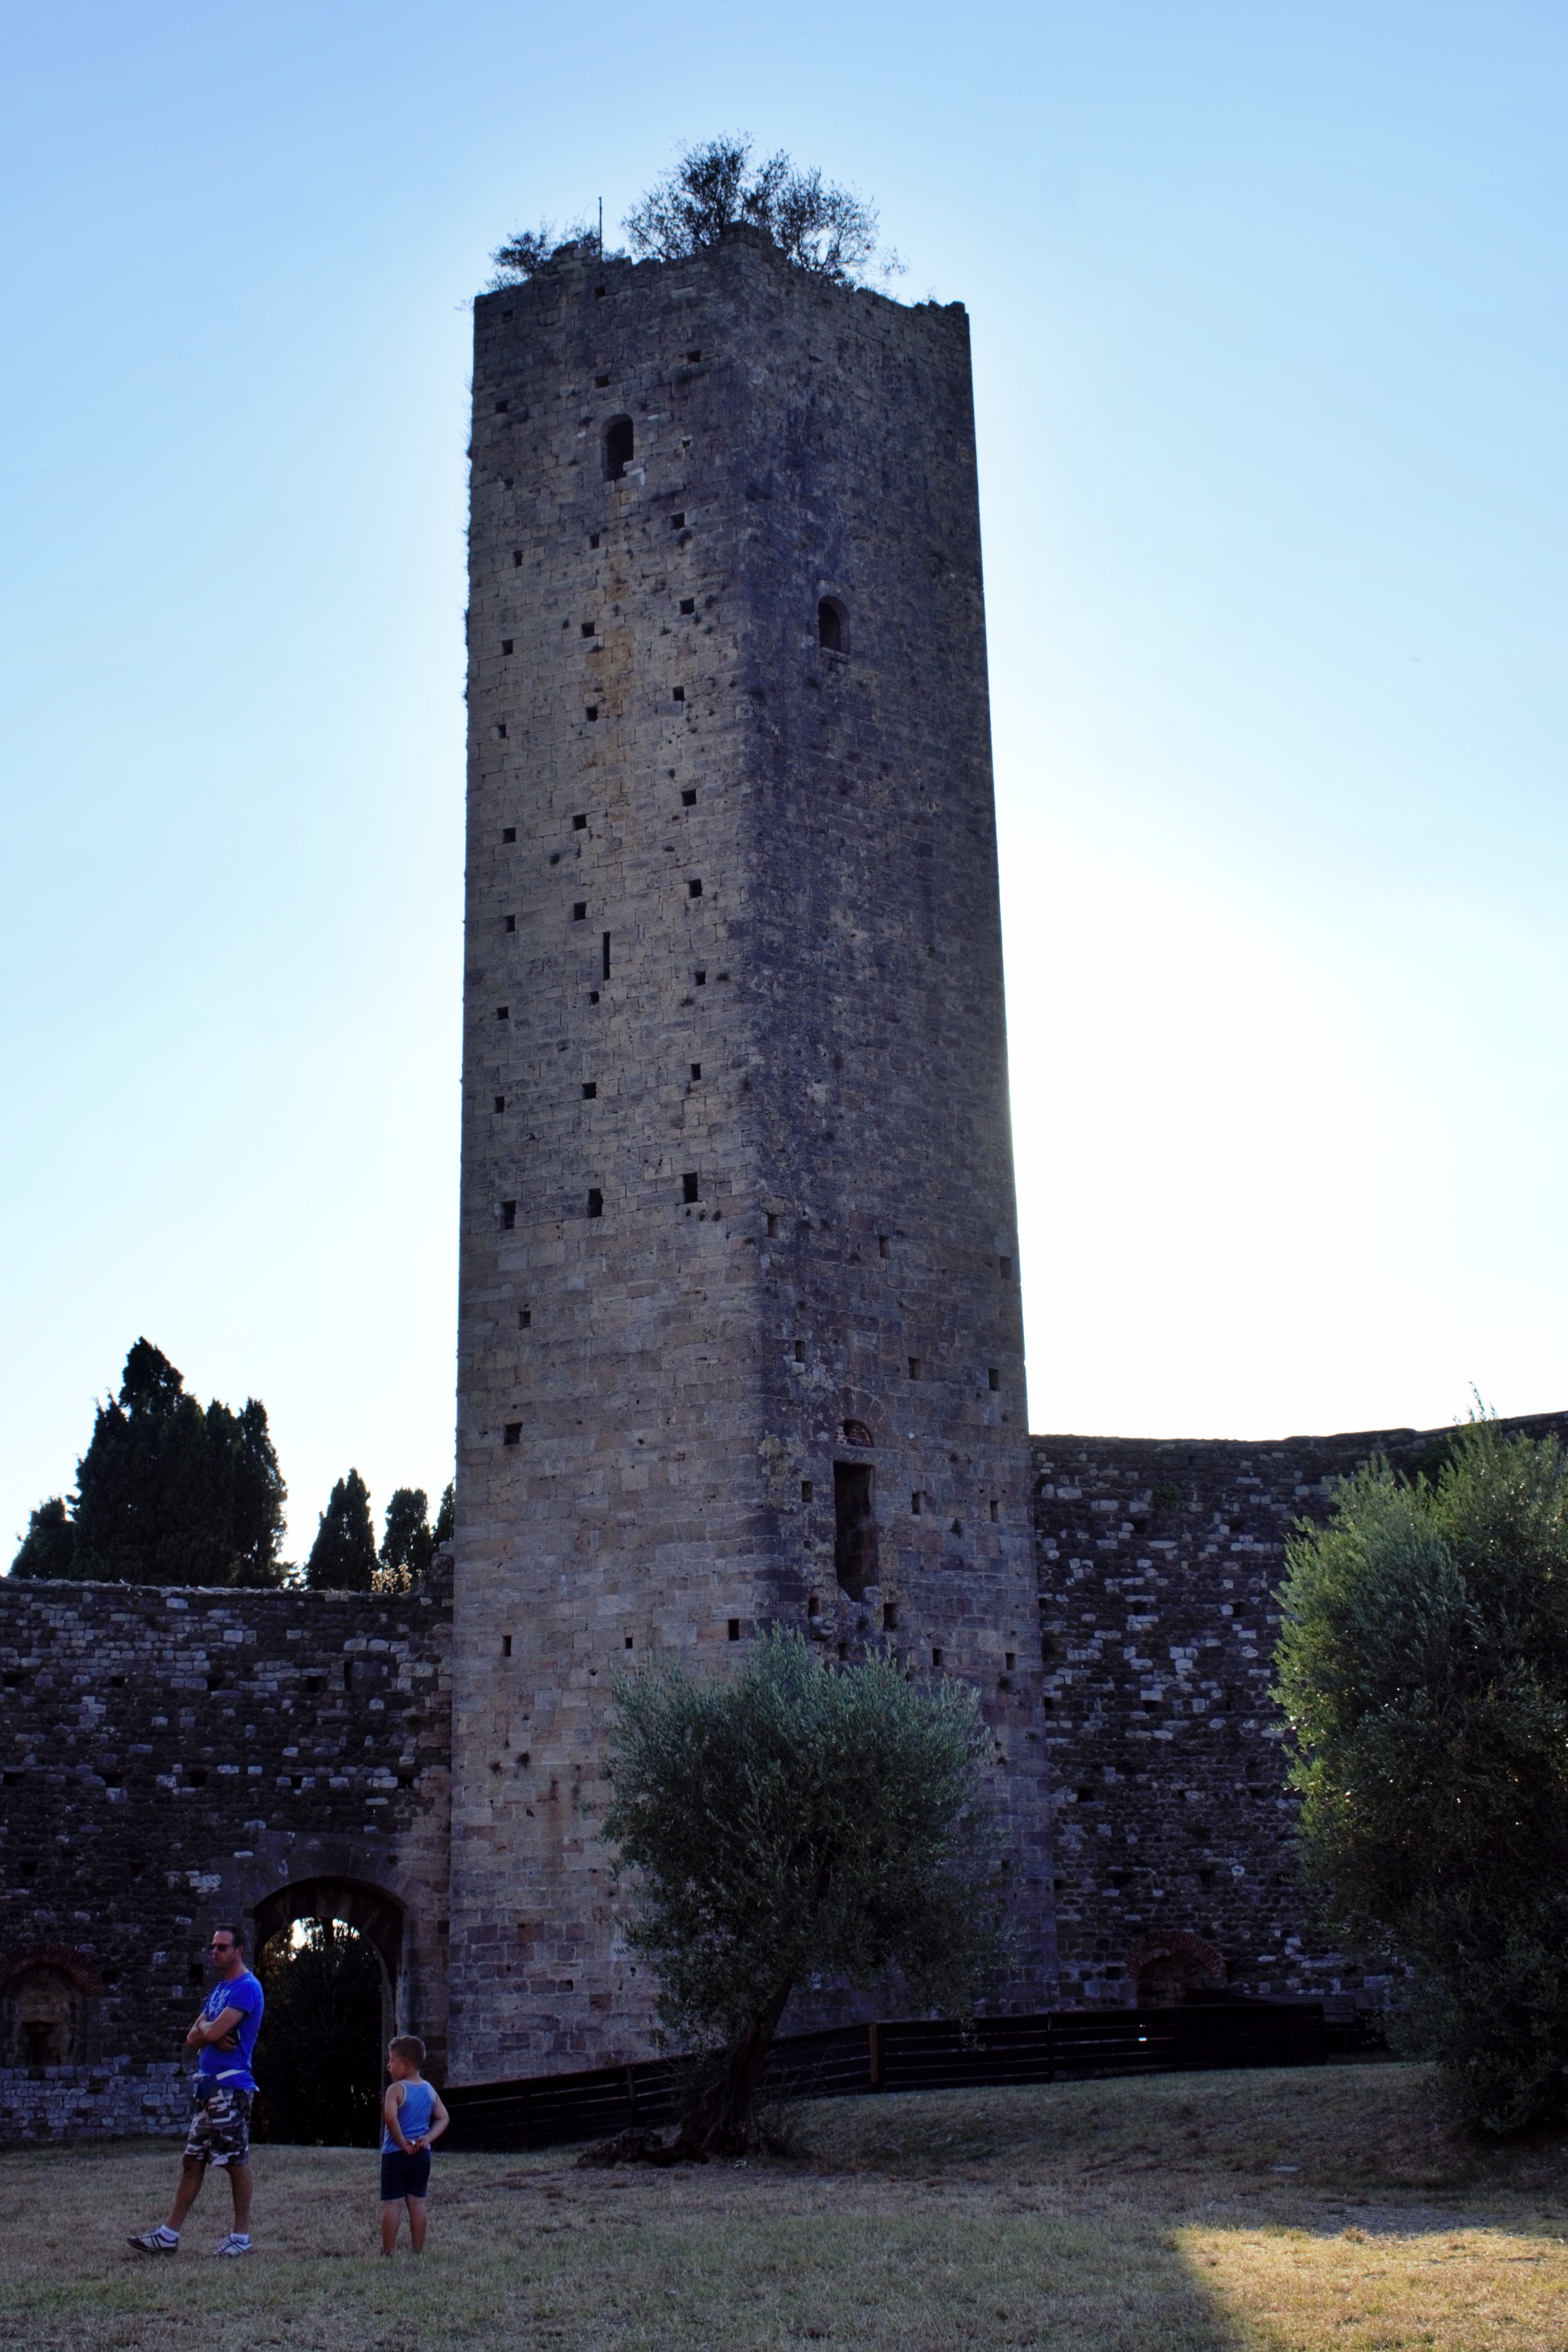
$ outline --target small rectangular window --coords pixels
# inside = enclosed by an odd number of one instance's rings
[[[515,844],[517,837],[516,826],[503,827],[501,834],[501,840],[503,844]]]
[[[523,561],[521,550],[514,550],[512,555],[513,568],[521,568]]]
[[[808,1620],[818,1621],[821,1616],[821,1601],[818,1595],[813,1594],[808,1598],[807,1608]]]
[[[883,1604],[882,1622],[884,1631],[896,1631],[898,1624],[898,1613],[897,1603],[888,1602]]]
[[[590,535],[588,543],[591,550],[596,550],[600,544],[600,533],[594,533]]]
[[[511,656],[514,647],[514,641],[510,639],[501,641],[501,652],[504,656]]]
[[[730,1618],[728,1622],[728,1639],[732,1642],[738,1642],[741,1638],[741,1621],[737,1618]]]
[[[765,1237],[775,1238],[778,1233],[778,1219],[774,1213],[765,1213]]]
[[[808,1503],[812,1501],[814,1494],[813,1483],[808,1480],[803,1480],[801,1484],[801,1498],[803,1502]]]
[[[877,1537],[872,1504],[870,1465],[837,1462],[834,1465],[835,1498],[835,1565],[837,1582],[851,1599],[860,1600],[866,1587],[877,1581]]]
[[[503,1005],[496,1008],[496,1017],[499,1022],[507,1022],[510,1017],[510,1006]]]
[[[1016,1656],[1013,1652],[1005,1652],[1005,1669],[1009,1672],[1015,1669]]]
[[[683,703],[685,699],[685,690],[683,687],[678,686],[673,688],[673,699],[678,703]]]
[[[591,1100],[596,1098],[596,1082],[584,1082],[582,1088],[583,1098]]]
[[[602,935],[602,978],[607,980],[611,975],[611,933],[607,931]]]
[[[679,600],[679,611],[682,615],[690,615],[695,614],[695,601],[692,597]]]
[[[943,1652],[940,1647],[934,1647],[931,1652],[931,1664],[933,1668],[940,1668],[942,1664]]]
[[[700,878],[690,878],[688,882],[688,891],[689,898],[695,899],[703,896],[703,887]]]
[[[586,902],[574,902],[573,908],[573,921],[582,921],[586,919],[587,907]]]
[[[634,1636],[628,1634],[624,1637],[624,1647],[628,1650],[634,1649],[635,1644]]]
[[[516,1446],[520,1444],[521,1433],[521,1423],[507,1423],[503,1429],[503,1444],[508,1446]]]
[[[596,387],[605,388],[609,385],[611,378],[608,373],[595,374],[595,380]]]
[[[574,814],[572,822],[574,831],[581,831],[586,829],[587,822],[586,814]]]
[[[694,1062],[689,1065],[690,1076],[693,1081],[700,1081],[702,1074],[701,1064]]]
[[[685,355],[687,362],[691,364],[696,364],[701,361],[701,349],[694,349],[687,352]]]
[[[342,1686],[345,1692],[352,1692],[353,1685],[353,1670],[352,1661],[345,1661],[342,1668]],[[205,1774],[201,1777],[205,1780]]]
[[[682,789],[681,797],[681,803],[684,807],[690,807],[696,805],[697,796],[696,790],[691,788]]]
[[[1013,1263],[1010,1257],[1003,1256],[998,1259],[999,1273],[1002,1279],[1006,1280],[1011,1278]]]
[[[506,740],[508,732],[507,724],[503,722],[499,722],[494,730],[495,740]]]
[[[797,1339],[794,1344],[795,1360],[798,1362],[804,1362],[805,1356],[805,1344],[803,1339]]]
[[[921,1514],[922,1508],[922,1495],[919,1490],[911,1492],[910,1508],[912,1515],[918,1516]]]
[[[916,1357],[910,1357],[908,1360],[908,1375],[910,1380],[919,1380],[921,1376],[921,1360]]]
[[[503,1656],[510,1657],[512,1653],[512,1637],[509,1633],[501,1636],[501,1653]]]
[[[503,1112],[505,1108],[505,1097],[501,1095],[496,1095],[493,1098],[493,1108],[496,1113]]]
[[[707,974],[705,970],[697,970],[694,974],[694,982],[697,986],[706,985],[707,981]]]
[[[584,718],[587,722],[596,722],[599,715],[598,706],[584,706]]]
[[[503,923],[504,930],[508,933],[515,933],[516,928],[516,916],[508,914],[504,919]]]
[[[993,1524],[999,1521],[999,1505],[997,1499],[992,1498],[989,1504],[989,1516]]]
[[[517,1203],[515,1200],[504,1200],[501,1203],[501,1219],[503,1230],[515,1230]]]
[[[878,1234],[879,1257],[886,1260],[889,1255],[889,1237],[886,1234]]]
[[[689,1204],[698,1202],[700,1197],[699,1185],[699,1174],[695,1171],[683,1172],[681,1179],[684,1202]]]
[[[678,530],[685,527],[686,517],[684,512],[677,512],[670,517],[670,528]]]
[[[999,1391],[1000,1384],[1000,1375],[998,1368],[990,1368],[987,1374],[988,1389],[992,1391]]]
[[[495,402],[495,414],[505,414],[509,412],[510,403],[508,399],[500,399]]]
[[[588,1192],[586,1215],[592,1220],[603,1216],[603,1197],[602,1189],[591,1188]]]
[[[581,635],[585,639],[592,639],[596,634],[596,623],[591,619],[581,623]]]
[[[528,1308],[521,1308],[519,1313],[519,1328],[524,1329],[531,1328],[531,1310]]]

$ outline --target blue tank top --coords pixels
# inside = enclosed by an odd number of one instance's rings
[[[435,2091],[429,2082],[420,2079],[403,2083],[404,2096],[398,2111],[398,2121],[405,2138],[411,2143],[416,2141],[429,2126],[433,2116]],[[383,2152],[400,2153],[397,2143],[388,2126],[384,2133]]]

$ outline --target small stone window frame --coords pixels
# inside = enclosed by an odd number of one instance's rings
[[[625,478],[635,458],[635,425],[631,415],[622,415],[607,420],[603,430],[604,471],[605,480],[616,481]]]
[[[821,650],[846,658],[850,651],[849,617],[847,608],[840,598],[830,594],[820,597],[817,606],[818,646]]]

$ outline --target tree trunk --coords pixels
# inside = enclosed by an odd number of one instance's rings
[[[750,2019],[726,2056],[723,2076],[707,2091],[680,2127],[671,2152],[687,2160],[743,2156],[758,2144],[753,2099],[794,1983],[787,1978],[779,1984],[762,2011]]]

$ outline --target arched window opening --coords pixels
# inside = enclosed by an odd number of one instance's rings
[[[630,416],[619,416],[610,421],[605,430],[604,443],[606,478],[612,481],[623,478],[633,459],[635,446],[634,425]]]
[[[843,604],[836,597],[825,597],[819,601],[817,612],[819,644],[823,649],[837,654],[847,654],[848,650],[847,612]]]

